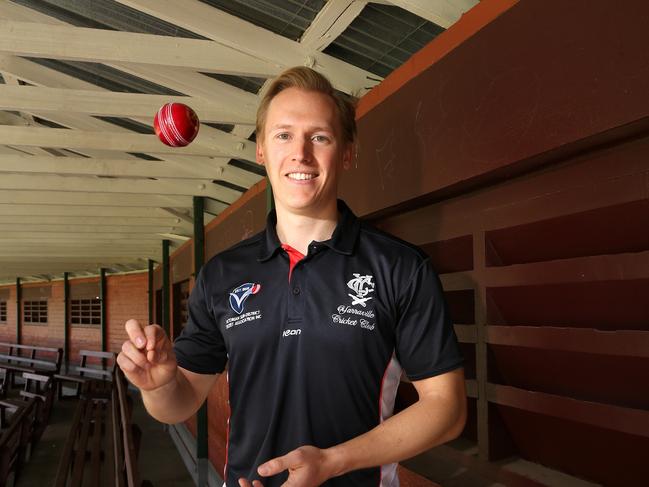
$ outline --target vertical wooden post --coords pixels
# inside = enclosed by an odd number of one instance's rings
[[[19,344],[21,343],[22,307],[22,294],[21,281],[18,276],[16,279],[16,343]]]
[[[70,295],[69,272],[64,272],[64,342],[64,359],[65,369],[67,373],[69,365],[69,357],[70,329],[69,331],[70,323],[70,308],[69,310]]]
[[[166,239],[162,241],[162,271],[163,275],[162,290],[162,321],[161,325],[167,335],[170,336],[170,313],[171,309],[170,302],[170,263],[169,259],[170,241]]]
[[[107,325],[106,321],[107,315],[107,300],[106,277],[106,268],[100,268],[100,313],[101,335],[101,351],[107,351]]]
[[[150,324],[154,323],[154,300],[155,292],[153,288],[154,286],[154,262],[152,259],[148,259],[148,323]]]
[[[197,411],[197,449],[196,453],[197,461],[198,487],[208,486],[208,406],[206,400]],[[204,198],[199,196],[193,196],[193,212],[194,228],[193,232],[194,270],[194,274],[195,280],[204,263]]]

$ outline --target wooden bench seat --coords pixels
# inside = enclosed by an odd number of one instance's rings
[[[28,373],[23,373],[24,385],[24,389],[19,392],[19,398],[13,399],[6,399],[0,400],[0,425],[7,423],[7,413],[17,414],[14,412],[31,401],[36,401],[35,410],[35,422],[33,430],[33,434],[30,443],[33,445],[37,443],[46,428],[50,418],[54,400],[54,389],[51,377]]]
[[[33,438],[35,428],[37,412],[36,413],[38,399],[32,398],[23,405],[17,407],[6,428],[0,436],[0,485],[6,485],[11,474],[14,473],[14,485],[28,456],[28,450]]]
[[[63,354],[62,348],[44,347],[0,342],[0,368],[4,371],[0,377],[2,381],[0,384],[0,395],[6,394],[6,390],[10,387],[15,386],[15,376],[25,372],[43,375],[52,375],[58,373],[60,370]]]
[[[112,352],[106,352],[87,350],[80,350],[79,355],[80,361],[73,374],[62,374],[56,373],[53,377],[57,380],[58,386],[58,395],[59,399],[63,398],[62,388],[64,383],[69,382],[74,384],[76,389],[74,397],[79,397],[82,384],[91,379],[101,379],[107,381],[112,381],[116,365],[116,354]],[[100,364],[94,367],[87,362],[90,357],[98,360]]]
[[[137,470],[137,454],[141,433],[139,429],[131,424],[132,401],[128,396],[125,381],[121,370],[117,369],[111,382],[94,379],[87,379],[82,383],[77,406],[68,438],[64,447],[55,480],[55,487],[76,487],[87,484],[97,487],[110,486],[142,487],[150,483],[140,482]],[[108,389],[109,395],[105,397]]]

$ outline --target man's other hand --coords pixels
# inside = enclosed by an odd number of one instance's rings
[[[171,342],[160,325],[154,324],[142,327],[137,320],[131,319],[126,322],[125,327],[129,339],[123,343],[122,349],[117,358],[117,362],[129,381],[141,390],[148,391],[161,387],[175,379],[178,367]]]
[[[321,449],[311,446],[302,446],[281,457],[275,458],[259,466],[258,474],[264,477],[274,476],[288,469],[289,475],[283,486],[290,487],[311,487],[320,485],[330,478],[336,475],[333,460],[328,450]],[[238,480],[241,487],[262,487],[263,483],[257,480],[251,482],[243,478]]]

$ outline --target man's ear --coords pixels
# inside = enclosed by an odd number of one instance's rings
[[[354,152],[354,145],[353,143],[349,143],[344,150],[343,155],[342,162],[343,160],[343,168],[344,170],[348,170],[351,168],[351,164]]]
[[[258,141],[256,144],[256,162],[261,165],[264,165],[265,161],[263,153],[263,148],[261,142]]]

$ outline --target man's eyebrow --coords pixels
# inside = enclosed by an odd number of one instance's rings
[[[310,130],[315,131],[327,131],[332,132],[334,131],[333,127],[329,127],[325,125],[326,126],[317,126],[309,127]],[[289,124],[276,124],[270,127],[271,130],[282,129],[290,129],[294,127],[293,125]]]

